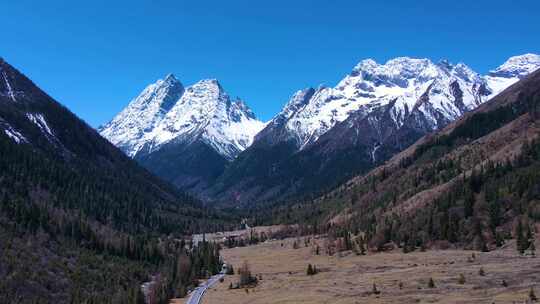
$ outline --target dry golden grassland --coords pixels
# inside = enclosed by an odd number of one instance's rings
[[[394,303],[523,303],[528,300],[529,291],[532,286],[540,297],[540,258],[524,257],[517,254],[514,243],[510,242],[502,249],[486,253],[461,250],[433,250],[404,254],[398,250],[382,253],[369,253],[365,256],[358,256],[353,253],[337,254],[333,256],[325,256],[321,248],[321,255],[315,255],[313,247],[305,247],[302,239],[298,243],[301,248],[293,249],[294,238],[283,241],[273,241],[253,246],[222,250],[222,256],[237,269],[244,261],[248,262],[253,274],[262,278],[257,287],[248,289],[237,289],[229,290],[229,284],[239,281],[236,275],[226,277],[225,282],[219,283],[205,294],[202,304],[233,303],[237,304],[248,303]],[[313,276],[306,276],[307,263],[315,265],[321,272]],[[432,277],[436,287],[428,288],[428,282]],[[372,294],[374,283],[381,294]],[[466,282],[460,285],[459,278],[462,273]],[[485,275],[479,275],[480,268],[484,269]],[[503,280],[507,282],[508,287],[503,287]]]

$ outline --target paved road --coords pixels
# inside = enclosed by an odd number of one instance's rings
[[[186,304],[200,304],[200,303],[205,292],[220,280],[224,275],[225,274],[221,273],[211,277],[204,283],[195,289],[191,294]]]

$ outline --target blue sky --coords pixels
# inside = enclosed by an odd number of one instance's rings
[[[92,125],[97,126],[108,121],[147,85],[172,71],[186,86],[204,78],[218,78],[230,95],[243,98],[260,118],[266,120],[272,117],[296,90],[321,84],[334,85],[362,59],[371,57],[380,63],[397,56],[426,57],[436,61],[445,58],[453,62],[465,62],[478,72],[484,73],[502,63],[510,56],[529,52],[540,53],[540,1],[337,1],[300,0],[248,1],[183,1],[179,0],[129,1],[56,1],[0,0],[1,18],[0,55],[23,72],[54,97]]]

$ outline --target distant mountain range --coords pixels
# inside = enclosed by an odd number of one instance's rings
[[[381,65],[370,59],[363,60],[335,87],[308,88],[297,92],[279,113],[269,122],[265,124],[257,120],[251,110],[240,100],[232,101],[216,80],[204,80],[186,89],[171,75],[148,87],[109,123],[99,129],[100,133],[148,169],[205,200],[227,202],[235,205],[258,201],[272,201],[309,196],[326,191],[355,174],[369,170],[410,145],[425,134],[441,129],[540,67],[540,56],[532,53],[512,58],[485,76],[480,75],[462,63],[454,65],[446,61],[434,63],[427,59],[395,58]]]

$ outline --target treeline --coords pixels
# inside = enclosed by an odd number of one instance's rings
[[[183,254],[189,257],[193,274],[179,281],[166,274],[162,275],[164,284],[175,284],[175,295],[182,294],[192,286],[195,279],[201,277],[205,268],[211,273],[216,271],[217,252],[212,250],[212,261],[209,267],[209,254],[203,249],[194,249],[192,253],[185,249],[181,249],[180,240],[194,232],[221,230],[229,227],[230,217],[202,207],[192,198],[173,189],[130,162],[112,165],[105,162],[101,165],[72,156],[68,159],[48,154],[29,145],[18,145],[1,133],[0,138],[0,278],[0,302],[39,303],[141,303],[140,284],[154,274],[168,271],[169,265]],[[171,296],[171,287],[167,287],[164,296]]]

